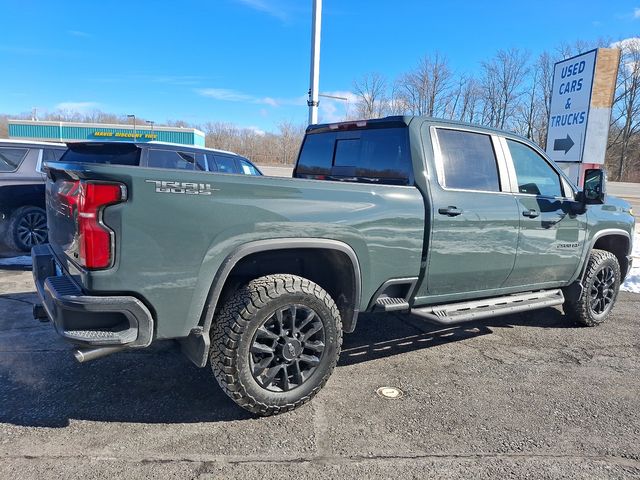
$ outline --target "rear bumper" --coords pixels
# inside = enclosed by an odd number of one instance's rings
[[[147,307],[137,298],[130,296],[100,296],[86,295],[78,285],[57,266],[55,257],[48,243],[32,248],[33,274],[38,295],[46,313],[60,335],[73,344],[86,347],[96,347],[109,346],[127,348],[139,348],[148,346],[152,342],[153,332],[153,318]]]

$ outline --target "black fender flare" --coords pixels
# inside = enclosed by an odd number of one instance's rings
[[[362,292],[362,282],[360,264],[356,253],[347,243],[337,240],[318,238],[276,238],[278,239],[257,240],[239,246],[227,256],[218,269],[212,282],[205,304],[198,327],[193,329],[189,336],[180,340],[183,353],[197,366],[204,367],[207,362],[210,345],[209,333],[222,290],[229,276],[236,264],[246,257],[253,254],[268,251],[288,249],[322,249],[335,250],[345,254],[351,261],[355,281],[353,319],[351,323],[355,326],[359,312]]]

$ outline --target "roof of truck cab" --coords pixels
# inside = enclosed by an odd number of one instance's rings
[[[307,127],[306,133],[319,133],[327,131],[334,131],[354,129],[381,128],[408,127],[412,124],[418,124],[429,123],[429,124],[455,127],[459,127],[510,136],[522,139],[531,142],[531,140],[516,133],[509,131],[472,123],[426,116],[390,116],[372,119],[351,120],[343,122],[337,122],[311,125]]]

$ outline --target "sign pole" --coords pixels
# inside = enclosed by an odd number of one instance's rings
[[[307,103],[309,107],[309,125],[318,124],[319,87],[319,74],[320,52],[321,24],[322,0],[313,0],[312,23],[311,56],[310,81],[309,98]]]

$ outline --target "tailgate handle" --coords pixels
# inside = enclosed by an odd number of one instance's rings
[[[531,218],[535,218],[539,216],[539,212],[537,210],[533,209],[529,209],[522,212],[524,217],[525,216]]]
[[[462,214],[462,210],[454,206],[449,206],[445,208],[439,208],[438,211],[439,214],[446,215],[451,217],[456,216]]]

